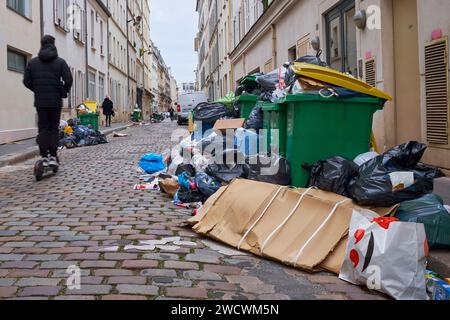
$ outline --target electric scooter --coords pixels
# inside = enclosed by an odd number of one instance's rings
[[[58,172],[59,168],[59,166],[44,166],[43,161],[41,160],[39,160],[35,163],[34,168],[34,175],[37,181],[41,181],[47,173],[50,173],[55,174]]]

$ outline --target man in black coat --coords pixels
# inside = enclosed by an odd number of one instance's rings
[[[114,108],[113,103],[108,96],[107,97],[106,96],[102,105],[103,113],[106,117],[106,127],[111,127],[111,118],[114,114]]]
[[[63,105],[62,100],[68,97],[73,81],[72,75],[70,69],[65,60],[59,57],[55,43],[55,38],[49,35],[45,35],[41,40],[41,48],[38,57],[31,59],[27,65],[23,81],[24,85],[29,89],[34,92],[35,103],[34,104],[38,114],[38,142],[41,155],[43,159],[44,166],[59,166],[59,161],[57,155],[57,151],[59,139],[59,127],[61,115],[61,110]]]

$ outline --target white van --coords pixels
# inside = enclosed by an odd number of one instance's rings
[[[180,125],[188,121],[189,112],[193,111],[195,107],[202,103],[208,102],[205,92],[192,92],[190,93],[181,94],[178,98],[179,103],[177,108],[177,112],[178,124]]]

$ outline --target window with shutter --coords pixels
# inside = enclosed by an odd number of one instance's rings
[[[427,141],[431,144],[441,146],[450,147],[449,142],[449,132],[448,128],[449,122],[449,104],[448,67],[448,39],[441,39],[425,45],[425,75],[426,125]]]

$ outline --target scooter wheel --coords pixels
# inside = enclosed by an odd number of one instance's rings
[[[44,171],[43,165],[41,161],[38,161],[34,166],[34,175],[37,181],[41,181],[43,179]]]

